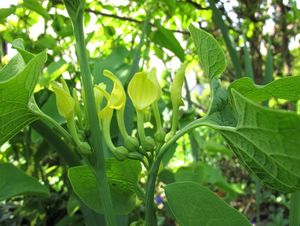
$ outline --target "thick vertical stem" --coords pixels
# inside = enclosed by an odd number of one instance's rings
[[[299,226],[300,224],[300,191],[297,191],[293,193],[292,192],[291,197],[290,209],[289,222],[289,226]]]
[[[155,185],[158,172],[159,168],[160,160],[157,160],[153,165],[148,176],[146,192],[146,198],[145,203],[146,201],[145,220],[145,226],[152,226],[156,225],[155,219],[154,202]]]
[[[96,159],[95,173],[97,180],[99,192],[102,202],[104,209],[105,220],[107,226],[113,226],[117,225],[112,202],[110,190],[105,170],[105,161],[103,152],[101,151],[102,143],[101,136],[101,132],[99,126],[99,121],[95,104],[95,99],[93,89],[93,85],[87,56],[84,36],[83,23],[83,17],[79,16],[77,21],[73,24],[74,32],[76,43],[76,47],[78,59],[80,65],[82,77],[82,81],[84,89],[86,101],[86,107],[88,114],[88,121],[91,126],[90,131],[91,129],[90,143],[95,153]]]

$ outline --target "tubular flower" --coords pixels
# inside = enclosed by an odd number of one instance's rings
[[[125,107],[126,99],[126,94],[122,84],[120,80],[111,72],[107,70],[104,70],[103,74],[107,77],[112,80],[114,84],[113,89],[111,93],[110,97],[108,100],[108,106],[111,108],[116,109],[120,109],[123,107]]]
[[[128,93],[131,99],[133,104],[137,111],[143,111],[155,101],[159,99],[160,97],[161,92],[160,87],[157,81],[155,73],[137,72],[133,77],[129,83],[128,88]]]
[[[124,147],[116,147],[113,143],[111,139],[110,130],[111,121],[113,114],[113,112],[114,108],[110,107],[112,105],[109,105],[109,100],[111,99],[111,95],[102,87],[104,86],[98,86],[98,91],[101,92],[104,97],[108,100],[108,104],[99,112],[99,117],[101,121],[101,125],[104,138],[105,141],[108,147],[115,156],[117,159],[121,160],[121,161],[126,159],[128,154],[128,150]]]
[[[74,115],[75,106],[75,102],[71,95],[70,94],[68,89],[65,89],[66,84],[65,86],[63,83],[63,87],[59,85],[60,84],[56,82],[52,82],[51,85],[52,88],[56,96],[56,103],[59,114],[65,118],[66,119],[72,118]],[[63,79],[62,81],[65,83]]]
[[[124,144],[126,148],[127,148],[131,151],[135,151],[139,147],[139,143],[137,139],[135,137],[131,137],[128,133],[125,126],[124,117],[124,113],[126,101],[126,94],[122,84],[118,77],[116,76],[111,72],[107,70],[104,70],[103,74],[107,77],[113,81],[114,85],[111,94],[108,94],[104,89],[105,93],[104,91],[103,93],[108,102],[106,107],[105,108],[107,107],[113,111],[114,108],[116,110],[117,120],[120,131],[121,134],[124,140]],[[100,116],[108,114],[109,109],[103,109],[103,111],[100,115]]]

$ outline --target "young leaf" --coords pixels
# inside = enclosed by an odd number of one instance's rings
[[[168,204],[180,225],[189,226],[199,226],[197,225],[206,226],[236,226],[234,225],[243,226],[250,226],[250,224],[245,217],[236,210],[232,208],[221,199],[212,192],[199,184],[192,182],[180,182],[176,183],[170,184],[165,187],[165,191],[167,198]]]
[[[205,73],[209,78],[210,79],[220,76],[222,74],[226,67],[225,55],[222,49],[217,41],[208,33],[203,30],[198,29],[192,25],[189,27],[191,34],[195,44],[200,61],[201,66],[202,66]]]
[[[45,196],[49,195],[49,191],[48,191],[47,187],[46,187],[38,182],[38,180],[32,177],[27,175],[22,171],[15,167],[14,165],[5,163],[1,163],[0,166],[0,201],[20,195],[36,195]]]
[[[136,202],[137,194],[141,195],[140,194],[140,190],[138,186],[138,181],[141,170],[141,166],[139,162],[130,160],[126,160],[122,162],[115,159],[106,159],[106,169],[107,175],[111,189],[112,196],[116,214],[123,215],[130,213],[136,206]],[[71,184],[75,192],[83,202],[90,208],[96,211],[96,212],[103,213],[103,209],[99,193],[97,187],[96,178],[92,170],[87,166],[77,166],[69,169],[68,174]]]
[[[251,78],[243,78],[235,81],[229,86],[229,90],[234,89],[247,98],[253,101],[257,102],[261,102],[269,99],[273,97],[278,98],[284,99],[292,101],[296,101],[300,99],[300,76],[296,76],[292,77],[285,77],[281,79],[276,80],[263,86],[254,84]]]
[[[224,40],[231,59],[231,61],[235,71],[235,78],[239,78],[242,77],[242,72],[241,63],[238,54],[238,52],[235,47],[230,37],[230,35],[228,27],[224,21],[222,17],[222,14],[218,8],[216,7],[215,0],[208,0],[208,1],[213,13],[213,19],[217,27],[221,30],[222,34]]]
[[[24,68],[24,62],[18,57],[19,60],[13,64],[11,63],[12,66],[6,66],[12,71],[11,75],[8,70],[4,68],[0,71],[0,138],[0,146],[14,135],[25,126],[37,119],[33,112],[29,109],[28,104],[33,92],[34,88],[43,65],[47,58],[46,51],[43,51],[35,56]],[[14,64],[20,69],[11,69]],[[4,69],[7,72],[3,72]],[[16,74],[12,73],[19,72]]]

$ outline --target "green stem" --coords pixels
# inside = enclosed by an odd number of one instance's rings
[[[36,113],[35,114],[43,121],[47,123],[48,123],[53,126],[55,130],[56,130],[62,135],[65,140],[66,143],[70,143],[74,144],[74,141],[71,135],[57,122],[55,120],[39,110],[34,112]]]
[[[300,224],[300,191],[297,191],[293,193],[292,192],[291,197],[290,209],[289,222],[289,226],[299,226]]]
[[[144,150],[149,151],[153,151],[154,147],[154,140],[152,140],[152,138],[146,136],[144,128],[144,112],[142,111],[138,111],[138,110],[136,111],[137,115],[137,126],[138,134],[140,139],[141,145],[142,146]]]
[[[83,23],[83,16],[78,16],[77,21],[73,21],[73,26],[76,43],[76,47],[78,60],[80,65],[82,77],[82,81],[85,93],[87,114],[91,132],[90,141],[92,148],[95,152],[96,158],[95,174],[97,179],[97,185],[99,190],[99,194],[101,197],[104,213],[106,224],[108,226],[115,226],[117,225],[113,207],[109,185],[105,170],[105,161],[103,152],[101,151],[102,143],[102,135],[99,126],[99,122],[96,108],[95,103],[95,99],[93,90],[93,86],[86,49],[84,36]]]
[[[145,214],[145,222],[146,222],[145,226],[152,226],[156,224],[154,221],[155,217],[154,204],[154,199],[155,187],[156,179],[158,174],[160,162],[160,160],[156,160],[152,166],[149,173],[147,181],[146,193],[146,197],[145,201],[146,205]]]
[[[149,172],[147,180],[146,195],[146,207],[145,214],[146,226],[151,226],[155,225],[154,218],[155,220],[154,205],[154,196],[156,179],[158,174],[159,168],[161,162],[163,157],[172,145],[180,138],[185,134],[194,129],[200,126],[209,126],[214,127],[214,126],[208,118],[204,117],[199,119],[198,119],[189,124],[180,130],[170,138],[170,140],[161,147],[155,160]]]

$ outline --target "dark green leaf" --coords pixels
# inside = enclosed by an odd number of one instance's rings
[[[48,191],[47,187],[46,187],[38,182],[38,180],[32,177],[27,175],[22,171],[17,168],[13,165],[11,164],[1,163],[0,166],[0,201],[20,195],[38,195],[45,196],[49,195],[49,191]]]
[[[15,12],[16,8],[15,7],[11,7],[9,8],[1,8],[0,11],[0,22],[4,22],[7,17]]]
[[[49,15],[47,10],[46,9],[42,7],[41,2],[37,0],[23,0],[23,5],[27,8],[34,11],[43,17],[48,20],[51,19],[50,15]]]
[[[183,62],[185,58],[185,54],[183,49],[182,47],[174,35],[173,32],[161,26],[159,22],[157,20],[155,23],[157,29],[158,30],[153,33],[153,42],[165,48],[170,50],[172,52]]]
[[[175,183],[165,186],[165,190],[169,206],[178,221],[179,224],[183,226],[228,226],[250,226],[250,224],[245,217],[236,210],[227,205],[223,200],[218,197],[212,192],[206,188],[196,183],[190,182],[181,182]]]

